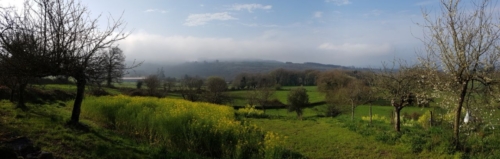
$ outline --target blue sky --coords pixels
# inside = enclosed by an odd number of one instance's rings
[[[129,60],[134,59],[157,63],[176,63],[188,61],[239,59],[256,59],[300,62],[314,62],[362,67],[371,66],[379,66],[382,61],[389,61],[395,58],[401,58],[409,60],[415,60],[415,51],[422,47],[422,43],[416,37],[421,37],[422,29],[414,23],[422,21],[421,8],[427,8],[434,12],[438,10],[438,0],[286,0],[245,0],[213,0],[82,0],[83,5],[87,5],[94,16],[102,13],[101,24],[106,26],[106,17],[111,16],[117,19],[123,12],[123,20],[127,23],[126,30],[131,33],[128,38],[116,44],[123,50]],[[20,0],[0,0],[3,5],[11,4],[18,5]]]

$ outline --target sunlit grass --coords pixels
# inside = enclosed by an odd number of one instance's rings
[[[248,104],[248,98],[251,90],[239,90],[237,91],[231,91],[229,92],[230,94],[233,98],[233,105],[243,106],[247,104]],[[312,103],[320,102],[324,101],[324,94],[318,91],[316,86],[304,86],[305,90],[306,89],[309,96],[309,102]],[[276,99],[285,104],[287,104],[287,97],[290,90],[296,88],[301,87],[299,86],[293,86],[287,87],[289,86],[285,87],[281,87],[283,88],[280,90],[276,90],[271,98],[272,99]]]

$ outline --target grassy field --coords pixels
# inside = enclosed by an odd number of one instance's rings
[[[452,158],[452,155],[426,153],[416,154],[409,152],[402,147],[402,145],[390,145],[379,142],[373,139],[373,137],[366,137],[351,131],[343,127],[343,123],[334,118],[309,118],[304,121],[284,119],[251,119],[251,121],[264,129],[264,130],[271,131],[288,136],[288,148],[297,151],[310,158]]]
[[[247,98],[250,90],[240,90],[236,91],[230,91],[229,93],[233,98],[233,105],[243,106],[247,104],[248,102]],[[304,86],[305,90],[306,89],[309,96],[309,102],[312,103],[324,101],[324,94],[318,91],[316,86]],[[284,87],[280,90],[275,91],[271,99],[276,99],[285,104],[287,104],[287,96],[291,89],[298,88],[298,86],[294,87]]]
[[[77,88],[75,84],[48,84],[44,85],[34,85],[34,87],[43,90],[55,90],[55,89],[64,91],[69,92],[76,93],[76,90]],[[105,87],[102,88],[107,92],[112,95],[117,95],[122,93],[119,90]],[[89,87],[87,87],[86,90],[87,94],[89,91]]]
[[[430,152],[414,153],[408,150],[406,143],[388,144],[376,141],[374,136],[364,136],[350,130],[345,127],[345,122],[350,122],[350,115],[344,115],[335,118],[327,117],[317,117],[323,106],[309,108],[304,109],[304,120],[297,120],[295,112],[288,112],[284,109],[280,109],[266,110],[266,114],[274,117],[263,119],[247,119],[266,130],[276,132],[288,136],[288,148],[298,152],[310,158],[453,158],[453,154],[438,154]],[[389,118],[391,112],[393,108],[388,106],[372,106],[373,114]],[[357,122],[364,116],[368,116],[369,106],[360,106],[356,108],[355,119]],[[402,113],[423,113],[431,108],[427,108],[407,107],[402,110]],[[386,124],[385,127],[391,127],[391,124]],[[340,117],[344,120],[339,120]]]
[[[43,151],[53,152],[57,157],[68,158],[150,158],[150,155],[155,154],[156,149],[152,149],[146,144],[138,144],[132,138],[128,138],[96,125],[92,121],[86,120],[82,120],[83,123],[89,126],[87,130],[81,130],[66,126],[65,122],[69,119],[70,113],[69,108],[63,107],[57,104],[53,105],[29,105],[30,110],[26,112],[17,109],[13,109],[13,104],[6,101],[0,101],[0,140],[6,140],[17,137],[24,136],[33,141],[35,145],[41,147]]]
[[[62,158],[156,158],[160,157],[175,158],[199,158],[198,154],[175,151],[169,152],[169,156],[165,156],[164,147],[157,145],[163,140],[168,141],[169,135],[161,136],[150,128],[157,127],[168,134],[169,130],[160,121],[147,124],[138,123],[144,121],[148,122],[162,116],[166,119],[172,115],[167,115],[175,105],[163,105],[173,98],[183,98],[177,94],[169,94],[167,99],[147,98],[140,98],[143,103],[143,108],[158,110],[137,120],[138,116],[124,114],[119,112],[138,113],[142,111],[140,102],[130,102],[137,105],[132,109],[115,108],[105,109],[109,105],[123,100],[110,100],[116,97],[101,97],[97,98],[88,96],[84,99],[87,104],[82,107],[82,123],[88,126],[85,130],[77,129],[66,125],[71,113],[71,101],[40,105],[28,104],[30,110],[26,112],[13,108],[15,104],[5,101],[0,101],[0,141],[17,136],[26,136],[32,140],[45,151],[50,151]],[[247,124],[256,126],[264,132],[273,132],[286,137],[284,144],[286,149],[299,153],[308,158],[460,158],[462,154],[458,152],[443,153],[440,149],[446,145],[428,150],[415,151],[413,143],[422,141],[417,139],[431,140],[436,146],[443,141],[449,140],[449,136],[442,137],[442,132],[435,130],[425,130],[419,127],[404,125],[400,134],[394,132],[391,124],[386,122],[374,122],[374,126],[367,126],[367,122],[360,119],[369,115],[369,106],[361,105],[356,108],[354,121],[350,121],[350,114],[343,115],[333,118],[324,116],[327,105],[304,108],[303,120],[298,120],[295,112],[289,112],[285,109],[267,109],[264,116],[253,118],[238,117],[234,119],[242,120]],[[468,136],[467,144],[475,146],[469,148],[480,157],[474,157],[472,153],[464,157],[477,158],[485,158],[496,154],[495,147],[499,142],[493,132],[484,130]],[[390,118],[393,107],[387,106],[373,106],[373,114],[379,116]],[[324,97],[315,87],[307,87],[311,102],[322,101]],[[402,110],[402,114],[422,114],[434,108],[407,107]],[[73,92],[77,87],[70,85],[46,85],[42,89],[58,89]],[[284,87],[282,91],[277,91],[275,97],[286,104],[286,92],[295,87]],[[246,91],[234,91],[229,93],[243,98]],[[200,134],[207,134],[211,129],[193,129]],[[397,138],[390,143],[380,137],[394,138],[395,133]],[[136,129],[130,126],[135,124],[139,126],[146,125],[145,129]],[[206,111],[202,114],[209,117],[215,113]],[[116,115],[121,115],[124,121],[119,121]],[[107,121],[111,117],[115,122]],[[122,123],[121,127],[113,123]],[[185,114],[196,114],[192,111]],[[95,100],[93,104],[87,100]],[[200,111],[194,107],[189,109]],[[118,91],[116,88],[109,91]],[[228,131],[233,132],[237,129]]]

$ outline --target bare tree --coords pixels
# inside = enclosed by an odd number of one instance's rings
[[[177,80],[175,77],[166,77],[164,81],[163,80],[165,90],[167,91],[171,91],[174,86],[175,88]]]
[[[23,44],[30,46],[21,48],[17,47],[4,47],[5,53],[4,57],[18,57],[24,61],[23,64],[29,71],[30,75],[36,77],[40,76],[57,75],[71,76],[76,80],[77,90],[70,123],[79,123],[79,118],[86,85],[91,78],[93,73],[98,72],[93,67],[97,60],[102,60],[97,52],[101,49],[111,46],[113,43],[126,37],[123,31],[123,23],[121,19],[108,18],[108,25],[104,30],[100,30],[98,25],[98,19],[91,18],[89,10],[84,6],[74,0],[36,0],[30,1],[26,0],[22,12],[6,11],[3,13],[2,26],[2,40],[4,44],[17,41],[16,35],[21,35]]]
[[[500,33],[498,17],[496,13],[496,1],[489,0],[473,1],[447,0],[441,0],[441,13],[434,17],[429,16],[429,12],[423,11],[423,16],[426,22],[420,25],[424,28],[424,38],[420,40],[426,45],[426,54],[421,57],[424,64],[428,67],[434,69],[440,69],[445,73],[439,77],[436,74],[432,75],[439,79],[434,82],[436,88],[452,94],[451,100],[455,103],[449,106],[454,112],[454,142],[457,150],[460,146],[459,130],[460,131],[462,108],[467,105],[468,99],[475,98],[479,91],[474,91],[480,89],[485,98],[492,89],[485,89],[496,83],[491,78],[492,74],[498,66],[499,52],[499,42]],[[472,2],[467,5],[462,2]]]
[[[265,114],[266,107],[272,104],[270,101],[275,92],[276,88],[275,87],[276,83],[271,75],[261,74],[263,75],[255,75],[258,77],[258,81],[257,86],[255,89],[251,90],[248,91],[249,103],[251,105],[260,105]]]
[[[223,78],[219,77],[213,76],[208,78],[207,79],[206,84],[208,92],[205,93],[205,98],[208,102],[217,104],[221,104],[228,100],[229,96],[223,93],[227,90],[227,85],[226,81]]]
[[[115,82],[121,82],[121,79],[125,73],[126,66],[125,65],[125,56],[122,51],[119,47],[115,46],[110,48],[104,52],[103,56],[104,60],[104,64],[106,71],[106,86],[109,87],[113,87],[112,83]]]
[[[198,101],[200,97],[201,91],[202,91],[201,88],[203,85],[203,80],[199,77],[193,77],[186,75],[185,75],[183,79],[181,81],[181,94],[184,100],[185,99],[191,101]]]
[[[26,2],[21,11],[16,11],[15,8],[1,8],[0,13],[0,43],[1,47],[0,52],[0,61],[2,69],[2,78],[5,84],[11,88],[11,102],[13,98],[14,91],[18,91],[18,100],[17,107],[25,109],[24,93],[27,85],[37,77],[42,77],[47,75],[53,63],[43,54],[41,45],[42,39],[41,39],[37,29],[37,21],[31,17],[30,10],[31,5]]]
[[[395,130],[399,132],[400,130],[400,113],[403,108],[409,105],[413,102],[413,92],[415,88],[415,84],[419,76],[411,71],[413,66],[408,66],[405,61],[394,61],[391,67],[388,67],[385,63],[382,72],[377,74],[378,83],[377,84],[378,87],[383,90],[382,92],[385,99],[389,100],[394,108],[394,115],[395,119],[394,126]]]
[[[150,95],[155,95],[157,93],[157,89],[161,86],[161,81],[158,77],[157,75],[150,75],[146,77],[143,81],[148,88],[148,91]]]
[[[345,95],[348,102],[351,106],[351,120],[355,120],[354,119],[355,108],[359,105],[364,103],[368,100],[367,97],[370,90],[369,91],[370,88],[363,83],[364,82],[358,79],[353,79],[344,87],[337,92]]]

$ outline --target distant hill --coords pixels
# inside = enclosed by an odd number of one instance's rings
[[[316,70],[345,69],[360,69],[358,68],[341,66],[339,65],[324,64],[311,62],[300,63],[284,62],[268,60],[248,60],[246,61],[243,60],[239,61],[204,61],[188,62],[176,65],[159,64],[145,63],[139,67],[131,70],[127,76],[146,76],[152,74],[156,74],[158,70],[163,68],[163,70],[166,76],[179,78],[185,75],[205,77],[214,76],[218,76],[223,77],[227,80],[231,80],[237,75],[244,72],[249,73],[267,73],[278,68],[282,68],[292,70],[305,70],[312,69]]]

